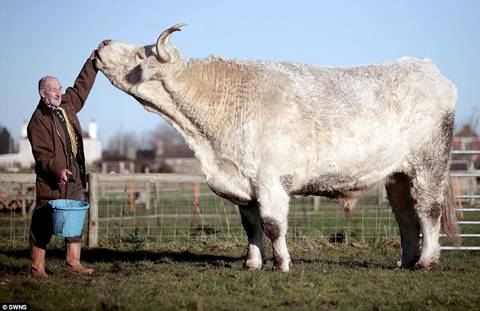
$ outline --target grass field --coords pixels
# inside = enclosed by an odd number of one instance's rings
[[[313,239],[291,242],[289,246],[292,254],[293,266],[289,275],[271,271],[271,251],[264,271],[248,272],[242,270],[245,247],[244,243],[232,243],[220,242],[207,236],[203,241],[189,246],[173,243],[154,248],[145,248],[134,251],[133,246],[116,248],[112,247],[84,251],[83,258],[85,264],[97,270],[92,276],[73,276],[64,273],[64,253],[59,239],[55,239],[48,253],[47,267],[52,275],[47,279],[33,278],[23,272],[22,267],[28,263],[28,252],[24,245],[2,245],[0,253],[0,302],[29,303],[33,310],[291,310],[321,310],[325,309],[358,310],[480,310],[480,252],[444,252],[439,266],[428,272],[399,269],[394,266],[399,250],[398,240],[383,241],[374,245],[366,245],[362,243],[329,243],[327,239]]]
[[[245,233],[241,224],[238,207],[212,193],[205,184],[196,184],[198,191],[196,206],[192,183],[149,183],[144,181],[135,183],[115,182],[103,183],[99,188],[98,215],[98,236],[100,245],[118,245],[130,239],[148,246],[174,242],[186,243],[196,241],[198,234],[209,234],[222,241],[235,242],[245,240]],[[356,207],[351,215],[347,217],[338,203],[326,198],[320,198],[316,206],[313,197],[293,197],[290,202],[289,220],[289,238],[293,239],[320,235],[329,237],[367,242],[371,242],[398,237],[398,227],[385,196],[383,187],[375,187],[360,197]],[[0,240],[27,242],[30,217],[23,217],[17,212],[2,212],[0,216]],[[465,212],[458,220],[474,222],[480,221],[480,212]],[[461,229],[463,233],[476,234],[480,233],[478,225],[464,224]],[[463,239],[463,245],[468,246],[480,245],[480,238],[476,236]],[[441,241],[444,246],[447,241]]]
[[[249,272],[241,270],[246,249],[246,237],[240,221],[237,207],[201,188],[199,200],[200,213],[196,213],[190,184],[150,192],[147,197],[139,199],[132,205],[131,194],[115,185],[108,185],[119,191],[101,194],[99,205],[99,248],[84,251],[83,258],[86,265],[97,269],[93,276],[73,276],[64,273],[64,253],[61,239],[55,237],[47,254],[47,266],[51,276],[47,279],[32,278],[23,271],[28,262],[28,231],[30,219],[13,212],[0,214],[0,303],[29,303],[33,310],[295,310],[480,310],[480,252],[454,251],[443,251],[440,266],[429,272],[398,269],[395,264],[399,251],[398,228],[387,202],[381,201],[375,191],[362,197],[353,215],[346,217],[338,203],[322,198],[319,208],[315,208],[311,197],[293,198],[290,205],[288,242],[293,261],[290,274],[273,273],[269,243],[267,249],[268,262],[263,271]],[[480,221],[480,213],[464,213],[462,221]],[[462,225],[462,233],[478,233],[478,225]],[[463,245],[480,245],[480,237],[463,239]]]

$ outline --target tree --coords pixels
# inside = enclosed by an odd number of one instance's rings
[[[140,143],[138,138],[136,134],[131,132],[125,132],[120,128],[109,140],[108,145],[107,152],[112,155],[117,155],[123,157],[131,158],[134,159],[136,150],[140,147]]]
[[[173,128],[169,125],[163,122],[149,134],[149,144],[150,148],[156,150],[157,155],[168,157],[193,157],[193,152],[189,149],[181,135]]]
[[[480,114],[477,108],[477,106],[474,106],[472,110],[472,114],[471,114],[469,119],[467,122],[467,124],[471,124],[470,125],[473,130],[474,131],[478,133],[478,129],[480,122]]]

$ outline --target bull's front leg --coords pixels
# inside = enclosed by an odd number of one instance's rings
[[[240,215],[241,215],[242,224],[247,234],[249,242],[248,249],[244,264],[244,269],[249,270],[257,270],[262,269],[264,262],[265,254],[264,256],[263,237],[263,232],[261,226],[260,218],[260,214],[257,202],[256,201],[244,206],[239,206]]]
[[[286,242],[286,236],[288,227],[288,223],[287,219],[288,213],[289,196],[288,195],[280,184],[281,183],[274,183],[264,182],[263,185],[258,194],[259,198],[260,214],[262,229],[266,236],[271,240],[273,252],[274,269],[284,272],[289,272],[290,260],[291,262]]]

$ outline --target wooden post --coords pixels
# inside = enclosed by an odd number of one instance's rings
[[[476,194],[476,178],[470,177],[469,180],[469,190],[468,194],[472,195]],[[469,173],[475,173],[475,163],[474,158],[472,155],[470,158],[469,168],[468,169]],[[475,205],[475,199],[473,198],[471,198],[470,203],[471,207]]]
[[[127,185],[128,185],[129,197],[129,211],[134,213],[135,205],[134,199],[135,201],[134,195],[133,182],[129,181]]]
[[[386,194],[386,190],[385,186],[379,184],[378,186],[377,184],[377,205],[380,206],[386,201],[384,201]]]
[[[146,210],[150,210],[150,190],[151,192],[150,182],[148,181],[146,182],[145,197],[145,208]]]
[[[25,187],[24,183],[21,183],[20,186],[20,197],[19,201],[21,202],[21,212],[22,218],[24,218],[25,219],[27,215],[26,210],[26,202],[25,191]]]
[[[158,216],[159,210],[157,209],[161,206],[159,206],[160,202],[160,190],[159,183],[157,180],[155,183],[155,190],[156,194],[155,199],[155,212],[157,223],[157,225],[161,226],[160,217]],[[162,231],[162,228],[161,229]]]
[[[199,198],[199,187],[198,183],[193,183],[192,187],[193,193],[193,198],[195,210],[198,214],[200,213]]]
[[[88,174],[88,185],[89,193],[88,191],[90,209],[89,207],[88,228],[88,247],[90,248],[97,247],[98,243],[98,231],[99,227],[98,218],[98,207],[97,184],[97,174]]]
[[[317,212],[320,211],[321,198],[318,196],[314,196],[313,201],[313,211]]]
[[[456,176],[454,180],[455,180],[454,185],[454,193],[452,194],[453,198],[451,199],[455,200],[454,195],[461,196],[461,191],[462,193],[460,181],[458,176]],[[457,201],[457,208],[461,209],[463,208],[462,204],[462,200],[459,196],[458,198]],[[458,215],[460,219],[463,219],[464,217],[463,211],[461,210],[460,210],[457,215]]]
[[[193,197],[194,209],[194,213],[191,220],[190,227],[191,229],[196,227],[198,225],[199,221],[200,213],[201,213],[199,203],[199,187],[198,183],[193,183],[192,186]]]

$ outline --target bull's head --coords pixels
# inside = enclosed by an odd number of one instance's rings
[[[185,24],[177,24],[163,31],[159,37],[155,45],[137,46],[123,42],[116,41],[112,41],[109,45],[99,48],[99,58],[97,61],[97,66],[115,86],[141,100],[151,103],[158,102],[155,98],[162,96],[161,91],[163,87],[161,82],[163,78],[185,64],[179,50],[168,42],[172,33],[176,31],[180,31]]]

